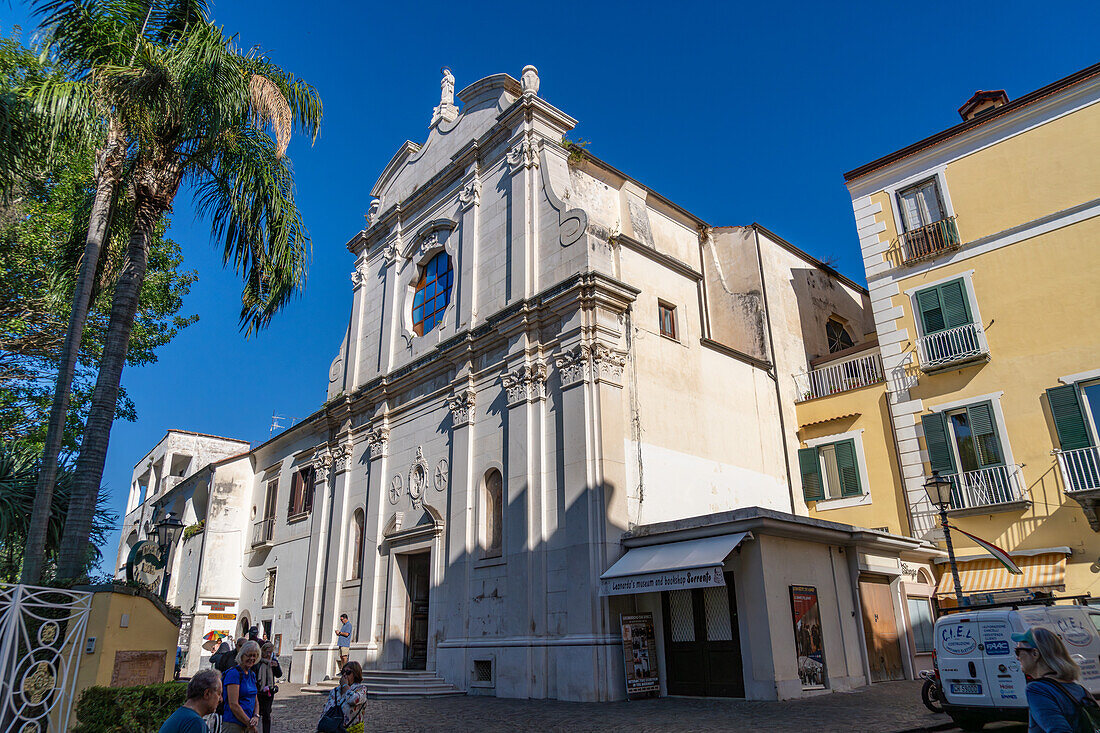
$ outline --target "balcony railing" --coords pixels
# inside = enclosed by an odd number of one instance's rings
[[[990,507],[1022,501],[1024,496],[1020,480],[1019,466],[998,466],[948,475],[954,486],[951,493],[952,499],[949,509],[954,510]]]
[[[835,362],[809,371],[793,375],[796,383],[797,399],[800,402],[867,386],[884,381],[884,374],[880,356],[876,353],[853,357],[847,360]]]
[[[898,236],[898,242],[904,263],[908,265],[933,257],[940,253],[958,248],[961,243],[956,224],[955,217],[949,217],[906,232]]]
[[[251,546],[258,547],[271,543],[273,536],[274,518],[266,518],[254,523]]]
[[[918,355],[921,369],[926,372],[938,370],[952,365],[977,359],[987,356],[989,352],[982,326],[976,322],[919,337],[917,341]]]
[[[1100,447],[1090,447],[1079,449],[1056,452],[1063,479],[1066,492],[1071,494],[1077,492],[1100,489]]]

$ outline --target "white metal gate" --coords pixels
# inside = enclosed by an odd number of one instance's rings
[[[17,584],[0,584],[0,730],[13,733],[63,733],[67,730],[73,702],[72,698],[80,660],[92,598],[92,593]]]

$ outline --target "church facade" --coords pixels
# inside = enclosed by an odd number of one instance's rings
[[[328,373],[328,400],[316,413],[247,453],[250,478],[237,493],[239,532],[221,528],[218,558],[204,553],[202,531],[182,541],[173,559],[173,599],[190,615],[187,670],[199,668],[203,635],[224,626],[233,634],[256,624],[275,640],[294,682],[316,682],[335,672],[337,618],[346,612],[352,623],[351,657],[371,669],[429,669],[463,690],[511,697],[610,700],[624,697],[621,616],[652,607],[665,630],[659,648],[663,656],[677,635],[662,617],[661,597],[602,592],[601,578],[629,546],[656,542],[659,534],[675,545],[707,533],[708,517],[734,528],[749,552],[717,559],[758,586],[730,584],[730,596],[707,594],[698,629],[721,628],[746,640],[735,661],[742,686],[715,686],[729,694],[773,699],[801,694],[794,641],[773,642],[790,624],[770,629],[764,646],[749,650],[752,618],[765,622],[786,591],[765,587],[764,566],[791,572],[783,554],[803,539],[821,549],[831,573],[832,590],[820,589],[835,665],[825,686],[844,690],[869,679],[855,615],[857,562],[836,559],[835,547],[898,553],[919,551],[919,542],[807,519],[798,470],[794,383],[779,377],[803,370],[840,327],[856,343],[873,331],[866,290],[759,225],[716,228],[564,139],[576,122],[540,97],[537,71],[527,66],[519,81],[503,73],[480,80],[455,95],[448,70],[426,142],[402,145],[376,182],[367,226],[346,244],[354,259],[349,326]],[[238,486],[217,476],[237,461],[211,468],[211,485]],[[216,570],[217,583],[203,581],[201,562]],[[782,652],[791,662],[764,664]]]

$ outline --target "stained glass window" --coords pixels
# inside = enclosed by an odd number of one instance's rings
[[[412,318],[416,335],[421,336],[429,332],[442,321],[446,307],[449,303],[453,284],[453,272],[450,258],[444,251],[436,255],[422,268],[419,280],[417,282],[413,301]]]

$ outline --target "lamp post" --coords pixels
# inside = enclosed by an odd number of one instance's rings
[[[173,512],[167,512],[161,521],[155,525],[155,531],[158,544],[161,550],[164,561],[164,568],[160,592],[161,597],[166,600],[170,552],[185,526]]]
[[[934,471],[924,486],[932,504],[938,507],[949,559],[949,563],[954,583],[957,603],[959,607],[967,606],[962,590],[956,559],[953,548],[947,517],[947,509],[951,502],[951,492],[954,486],[950,479],[940,476],[938,472]]]

